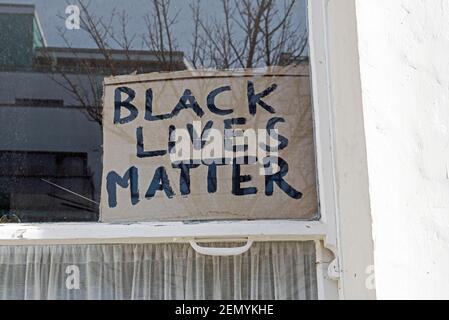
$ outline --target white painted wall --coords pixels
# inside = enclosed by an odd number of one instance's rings
[[[377,299],[399,298],[449,298],[449,88],[449,0],[356,0],[356,6],[363,108],[369,176],[369,191],[373,224],[375,270]]]

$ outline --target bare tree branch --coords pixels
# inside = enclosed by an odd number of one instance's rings
[[[210,1],[198,0],[191,0],[190,7],[193,25],[190,43],[190,50],[187,54],[194,68],[214,68],[218,69],[249,68],[299,62],[305,57],[308,45],[307,28],[296,17],[294,13],[300,0],[264,0],[220,0],[221,11],[213,16],[205,17],[201,6]],[[76,0],[81,12],[80,20],[82,29],[89,37],[102,57],[100,66],[98,61],[78,56],[77,50],[67,40],[62,31],[60,36],[78,61],[79,72],[76,74],[55,62],[53,67],[55,72],[54,79],[62,87],[85,109],[87,114],[92,120],[102,124],[102,74],[111,75],[124,74],[142,70],[142,63],[132,50],[135,45],[137,37],[141,36],[143,46],[153,54],[159,62],[161,70],[171,71],[179,69],[179,61],[174,58],[178,47],[175,31],[180,11],[176,11],[170,0],[148,0],[148,13],[142,17],[147,29],[141,35],[129,30],[130,18],[125,11],[119,12],[114,8],[107,18],[95,15],[90,8],[90,1]],[[114,59],[114,49],[121,49],[120,53],[126,57],[126,64]]]
[[[145,44],[156,56],[159,61],[163,66],[163,70],[172,71],[176,69],[176,65],[174,59],[174,54],[177,48],[176,40],[174,36],[174,26],[177,22],[177,18],[180,12],[172,13],[170,0],[151,0],[152,8],[151,12],[144,16],[147,28],[147,33],[143,37]]]
[[[202,17],[200,5],[201,1],[197,0],[191,7],[194,26],[192,49],[193,66],[198,66],[200,39],[202,48],[208,48],[208,55],[202,58],[202,66],[225,69],[232,68],[250,68],[260,66],[278,65],[285,62],[285,57],[289,56],[291,61],[300,59],[304,56],[307,45],[307,29],[298,21],[294,21],[294,12],[299,0],[285,0],[282,6],[279,1],[269,0],[221,0],[222,13],[219,17],[215,16],[211,21]]]

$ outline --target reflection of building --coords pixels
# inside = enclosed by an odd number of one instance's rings
[[[60,84],[65,82],[63,77],[54,70],[63,71],[68,78],[86,85],[88,76],[79,68],[80,62],[88,63],[101,84],[101,78],[104,73],[104,57],[98,50],[88,49],[48,48],[34,8],[30,5],[18,5],[0,4],[0,83],[0,195],[0,212],[12,211],[19,215],[23,221],[84,221],[97,219],[98,209],[93,203],[62,189],[43,181],[48,181],[95,201],[99,200],[101,176],[101,151],[102,137],[101,126],[89,118],[77,99]],[[138,61],[139,72],[157,71],[162,69],[156,54],[143,51],[124,52],[119,50],[114,50],[110,52],[118,71],[128,69]],[[176,69],[184,69],[183,54],[178,52],[173,54],[176,64]]]

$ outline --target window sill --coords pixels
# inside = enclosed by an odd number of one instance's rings
[[[54,244],[102,244],[135,243],[187,242],[191,240],[211,239],[224,240],[240,239],[244,238],[257,241],[319,240],[324,238],[327,232],[325,224],[319,221],[267,220],[260,221],[224,221],[202,222],[160,222],[116,224],[108,223],[63,223],[29,224],[0,224],[0,245],[31,245]]]

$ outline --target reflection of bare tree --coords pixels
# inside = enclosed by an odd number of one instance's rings
[[[294,20],[294,12],[298,4],[298,0],[284,0],[282,5],[273,0],[220,0],[222,8],[222,17],[216,17],[207,20],[202,18],[201,0],[196,0],[191,6],[194,28],[191,55],[192,64],[196,67],[211,67],[223,69],[234,68],[253,68],[251,67],[277,65],[291,61],[299,61],[305,57],[308,39],[306,25]]]
[[[175,24],[180,11],[173,14],[171,8],[171,0],[151,0],[152,7],[150,13],[144,17],[146,22],[147,30],[147,35],[144,36],[144,41],[149,49],[153,51],[161,64],[164,70],[172,71],[174,66],[174,62],[172,53],[176,50],[177,46],[173,31],[173,27]]]
[[[76,3],[80,9],[80,27],[86,33],[96,46],[97,51],[101,56],[101,65],[96,64],[94,60],[84,56],[81,56],[79,50],[75,49],[66,37],[65,30],[61,29],[59,31],[61,37],[69,51],[78,63],[75,73],[72,66],[68,67],[57,63],[53,64],[54,72],[52,79],[72,95],[77,102],[84,108],[88,115],[89,119],[102,124],[102,83],[104,75],[113,75],[132,72],[138,65],[138,61],[132,61],[130,52],[137,34],[129,34],[127,27],[129,19],[125,11],[119,13],[114,10],[108,19],[94,15],[89,8],[89,3],[79,0]],[[117,65],[113,57],[113,47],[120,49],[127,62]],[[51,60],[51,53],[47,52],[47,58]],[[115,30],[113,25],[118,26]]]
[[[304,21],[295,21],[294,12],[300,0],[282,0],[283,2],[272,0],[218,0],[221,6],[221,14],[205,20],[202,10],[202,5],[207,5],[209,1],[199,0],[191,0],[192,26],[191,49],[188,53],[189,59],[194,68],[215,68],[220,69],[247,68],[285,64],[293,61],[298,62],[305,56],[307,47],[307,32]],[[119,12],[115,8],[108,17],[96,16],[90,8],[90,1],[76,0],[76,4],[80,9],[80,27],[91,39],[101,57],[101,61],[81,56],[68,40],[64,30],[60,30],[60,35],[69,51],[77,61],[77,72],[55,63],[53,67],[55,72],[53,79],[71,94],[92,120],[102,125],[102,77],[137,72],[147,72],[133,48],[145,49],[158,59],[158,70],[163,71],[181,70],[179,58],[175,59],[178,47],[174,29],[181,11],[174,11],[171,0],[149,0],[148,13],[143,16],[147,28],[141,35],[128,29],[130,18],[125,11]],[[121,59],[117,59],[116,54],[121,55]]]
[[[98,59],[91,59],[80,55],[80,51],[73,46],[67,38],[65,29],[59,29],[60,36],[69,51],[77,61],[76,72],[73,72],[73,66],[69,67],[53,64],[54,73],[52,79],[72,95],[79,104],[87,113],[90,119],[102,125],[102,91],[103,77],[107,76],[146,71],[139,56],[132,48],[146,49],[158,59],[160,63],[158,69],[166,71],[176,70],[180,68],[179,62],[174,59],[176,45],[173,34],[172,28],[176,21],[176,16],[172,17],[170,6],[170,0],[151,0],[152,5],[151,13],[144,17],[148,27],[147,34],[139,34],[130,31],[128,26],[130,18],[125,11],[118,12],[115,8],[107,18],[95,15],[90,8],[90,1],[77,0],[75,4],[80,8],[80,26],[94,44],[101,57],[101,63]],[[43,51],[51,62],[51,53]],[[138,38],[142,39],[141,44],[136,44]],[[121,55],[120,60],[114,55]]]

